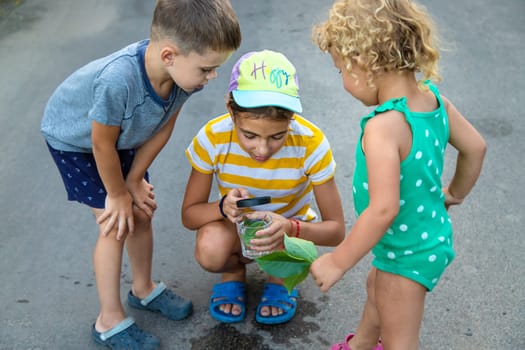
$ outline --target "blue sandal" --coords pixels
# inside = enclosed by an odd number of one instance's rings
[[[160,340],[153,335],[139,328],[131,317],[128,317],[111,329],[102,333],[98,332],[95,328],[95,323],[92,327],[91,332],[93,338],[97,343],[116,350],[152,350],[157,349],[160,345]]]
[[[294,316],[296,312],[298,295],[297,289],[293,289],[289,295],[286,288],[281,285],[273,283],[265,283],[261,300],[257,308],[256,316],[256,320],[258,323],[271,325],[276,324],[281,324],[290,321]],[[260,315],[261,308],[266,306],[267,307],[275,307],[283,310],[282,314],[275,316],[270,315],[266,316]]]
[[[245,316],[246,286],[245,282],[231,281],[229,282],[217,283],[213,288],[212,294],[210,298],[210,307],[209,305],[210,314],[218,321],[226,323],[233,323],[243,321]],[[239,305],[241,309],[241,313],[238,315],[234,315],[230,313],[226,313],[220,310],[220,306],[226,304],[232,304]]]
[[[173,320],[182,320],[191,314],[193,307],[192,302],[179,296],[167,288],[164,283],[160,282],[152,292],[145,298],[141,299],[133,295],[131,291],[128,294],[128,304],[132,307],[139,309],[160,313],[166,317]]]

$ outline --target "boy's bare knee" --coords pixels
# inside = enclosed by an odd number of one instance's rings
[[[134,206],[133,211],[135,225],[150,225],[152,220],[151,219],[143,210],[139,208]]]
[[[152,221],[151,219],[144,211],[137,207],[134,207],[134,234],[141,234],[147,233],[151,234],[152,232]]]

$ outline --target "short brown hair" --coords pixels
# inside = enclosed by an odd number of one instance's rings
[[[184,55],[193,51],[201,54],[210,49],[218,52],[238,50],[241,42],[241,32],[237,17],[228,0],[157,0],[154,12],[151,28],[151,40],[158,41],[165,39],[173,41]]]

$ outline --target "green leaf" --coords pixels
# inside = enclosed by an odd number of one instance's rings
[[[290,256],[284,251],[276,251],[264,256],[257,258],[256,261],[261,269],[267,273],[271,275],[276,277],[283,278],[301,273],[305,268],[309,268],[310,263],[302,259]]]
[[[318,255],[315,245],[310,241],[298,238],[293,237],[289,237],[285,235],[284,238],[285,247],[285,251],[290,255],[296,257],[312,262],[316,259]]]
[[[283,283],[287,290],[289,294],[291,293],[294,287],[300,283],[308,276],[309,272],[309,266],[308,268],[304,270],[304,271],[297,275],[290,276],[286,278],[284,278],[284,282]]]
[[[270,275],[284,279],[284,284],[288,291],[290,293],[295,286],[303,281],[308,276],[310,265],[317,257],[317,251],[315,245],[310,241],[297,238],[292,238],[285,236],[284,239],[285,247],[285,251],[276,251],[264,256],[255,259],[261,269]]]

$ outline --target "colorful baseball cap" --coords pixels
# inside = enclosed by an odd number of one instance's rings
[[[245,53],[236,63],[233,67],[228,91],[232,93],[234,101],[240,106],[246,108],[250,108],[268,106],[278,106],[292,111],[298,113],[302,113],[302,107],[299,96],[299,86],[295,68],[291,62],[281,53],[269,50]]]

